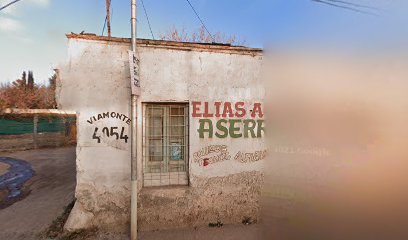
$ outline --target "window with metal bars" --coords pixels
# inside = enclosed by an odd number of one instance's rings
[[[144,181],[144,186],[184,185],[188,185],[188,132],[189,128],[188,123],[188,104],[159,104],[149,103],[144,105],[144,124],[143,141],[144,145],[143,149]]]

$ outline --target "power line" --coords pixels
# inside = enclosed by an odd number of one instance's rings
[[[193,6],[190,2],[189,0],[186,0],[194,12],[195,14],[202,24],[207,32],[210,36],[213,41],[214,44],[215,42],[215,41],[212,35],[208,30],[206,26],[198,14]]]
[[[328,1],[338,3],[344,4],[352,6],[361,8],[365,8],[374,10],[378,10],[379,9],[371,6],[359,4],[347,1],[337,0],[325,0]]]
[[[144,9],[144,12],[147,19],[148,24],[153,40],[155,39],[151,26],[149,18],[144,4],[144,0],[141,0],[143,9]]]
[[[105,29],[107,21],[107,17],[105,17],[105,19],[102,32],[101,34],[103,37]]]
[[[0,7],[0,11],[6,8],[15,3],[19,2],[21,0],[15,0],[7,4],[2,7]]]
[[[319,3],[324,4],[335,7],[341,8],[352,11],[364,14],[372,15],[377,16],[377,14],[369,11],[358,9],[358,8],[345,5],[336,4],[335,2],[341,3],[339,2],[341,1],[327,0],[310,0]]]

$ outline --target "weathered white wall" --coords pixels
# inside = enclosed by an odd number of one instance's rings
[[[255,102],[263,103],[264,91],[260,75],[262,64],[262,58],[261,54],[248,55],[207,52],[185,51],[151,48],[140,48],[141,65],[142,93],[141,100],[146,102],[169,101],[190,101],[190,145],[189,150],[190,186],[185,188],[156,189],[144,188],[141,195],[141,207],[139,211],[139,225],[144,229],[155,229],[187,226],[206,225],[211,222],[240,223],[246,216],[256,220],[258,215],[258,199],[262,177],[261,171],[263,160],[243,163],[233,159],[238,152],[249,153],[265,150],[264,138],[213,138],[200,138],[197,131],[199,118],[192,117],[192,109],[191,102],[209,102],[210,106],[214,102],[244,102],[248,112]],[[231,159],[204,166],[194,160],[194,154],[206,146],[226,145]],[[217,120],[222,118],[212,117],[214,128]],[[210,157],[218,154],[210,154],[205,157]],[[246,117],[233,119],[248,119]]]
[[[61,70],[60,83],[57,90],[59,107],[64,110],[73,110],[78,112],[77,183],[77,202],[66,226],[71,229],[92,226],[97,226],[114,230],[125,230],[129,219],[130,203],[130,146],[119,139],[107,138],[98,143],[92,137],[96,126],[100,128],[115,126],[129,128],[126,122],[115,119],[105,118],[91,124],[86,121],[102,112],[118,112],[130,117],[129,106],[130,94],[127,56],[128,44],[89,40],[69,39],[69,60]],[[190,103],[190,129],[189,168],[190,186],[164,188],[142,188],[139,195],[139,225],[141,229],[156,229],[208,224],[219,220],[225,223],[239,222],[245,217],[257,218],[258,200],[262,178],[262,160],[242,162],[233,159],[238,152],[249,153],[265,150],[264,138],[199,138],[197,130],[199,118],[191,117],[192,108]],[[263,102],[264,93],[260,77],[262,56],[258,53],[251,55],[184,50],[139,46],[142,95],[139,100],[139,111],[141,115],[141,102],[210,102],[244,102],[249,113],[255,102]],[[194,153],[209,145],[226,145],[231,158],[206,166],[194,161]],[[138,154],[138,179],[142,179],[142,156]],[[138,147],[142,145],[141,139],[142,119],[138,119],[139,132]],[[213,117],[214,131],[216,122],[219,118]],[[250,118],[244,115],[243,119]]]
[[[256,101],[262,103],[264,95],[263,87],[260,79],[261,63],[262,56],[254,56],[208,52],[182,51],[163,49],[142,48],[140,52],[141,58],[141,74],[143,94],[140,99],[145,102],[166,101],[187,101],[191,102],[196,101],[207,102],[211,105],[214,101],[223,102],[245,102],[248,112]],[[260,150],[265,148],[264,138],[241,138],[235,139],[229,138],[219,139],[215,137],[211,138],[200,139],[198,135],[198,120],[191,117],[192,110],[190,104],[190,162],[193,158],[193,153],[208,145],[227,145],[231,153],[235,153],[239,151]],[[230,162],[221,162],[216,165],[209,165],[206,169],[191,162],[191,171],[192,175],[211,177],[216,176],[224,176],[245,171],[260,170],[261,161],[253,164],[234,164]],[[212,118],[215,127],[215,121],[220,118]],[[194,185],[194,177],[190,181]],[[210,110],[214,112],[214,105]],[[203,104],[200,109],[204,110]]]
[[[96,127],[98,127],[98,132],[102,131],[103,127],[125,127],[127,133],[130,125],[117,119],[107,118],[101,119],[91,124],[88,121],[91,117],[106,112],[112,112],[124,114],[130,117],[130,86],[128,82],[129,75],[127,57],[127,46],[103,42],[99,42],[70,39],[68,47],[68,62],[60,69],[60,80],[58,88],[58,103],[60,109],[76,111],[78,115],[77,120],[77,182],[76,195],[77,201],[68,221],[66,227],[70,229],[103,225],[114,228],[126,225],[128,218],[130,179],[130,140],[126,143],[108,138],[102,138],[100,143],[92,137]]]

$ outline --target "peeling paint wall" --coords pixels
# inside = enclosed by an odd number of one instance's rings
[[[114,230],[125,230],[129,218],[130,200],[130,139],[126,143],[122,140],[117,141],[110,137],[104,137],[102,133],[106,126],[110,132],[110,127],[125,128],[127,135],[130,127],[126,122],[111,116],[111,112],[130,116],[130,87],[128,83],[128,57],[127,52],[128,46],[103,42],[70,39],[68,47],[68,60],[60,70],[60,80],[57,88],[59,109],[77,111],[77,157],[76,161],[77,171],[76,203],[66,225],[68,229],[84,228],[98,226]],[[109,111],[109,117],[103,115]],[[98,120],[99,114],[102,118]],[[97,137],[101,138],[99,143]]]
[[[258,200],[261,190],[261,185],[263,177],[261,173],[257,171],[245,172],[220,177],[205,178],[207,177],[194,176],[195,186],[159,188],[145,188],[141,191],[138,209],[139,219],[138,223],[141,230],[154,230],[175,228],[199,226],[207,225],[219,221],[225,224],[234,224],[241,223],[243,219],[248,218],[255,222],[258,220],[258,213],[259,207]]]
[[[138,154],[138,177],[139,183],[138,222],[140,230],[163,229],[190,226],[206,225],[211,222],[240,223],[246,216],[256,220],[258,215],[258,200],[262,179],[262,165],[266,152],[262,130],[260,136],[245,133],[245,122],[263,122],[262,114],[264,93],[260,75],[262,60],[262,56],[258,51],[251,54],[244,54],[210,51],[189,51],[178,49],[139,45],[141,84],[142,93],[138,103],[139,116],[143,114],[142,102],[189,102],[189,186],[143,187],[142,155]],[[130,117],[130,92],[128,54],[129,44],[125,42],[114,42],[69,38],[69,60],[60,70],[60,81],[57,87],[59,108],[78,112],[77,181],[76,204],[66,225],[68,229],[96,226],[113,231],[127,231],[130,217],[130,129],[128,117]],[[200,121],[212,122],[215,131],[224,130],[216,124],[222,119],[221,125],[234,123],[233,127],[228,129],[228,136],[220,137],[199,134]],[[138,149],[142,147],[143,118],[138,118]],[[224,105],[231,102],[231,110],[236,111],[237,102],[241,111],[232,117],[229,108]],[[223,103],[219,107],[217,114],[217,102]],[[235,138],[231,137],[241,133],[241,137]],[[253,127],[256,132],[255,126],[247,126],[247,130]]]

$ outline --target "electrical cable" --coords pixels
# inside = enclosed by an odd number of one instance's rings
[[[379,10],[376,8],[371,6],[365,5],[360,4],[351,2],[350,1],[334,0],[326,0],[326,1],[338,3],[344,4],[352,6],[361,8],[365,8],[375,10]]]
[[[336,4],[334,0],[310,0],[319,3],[325,4],[331,6],[341,8],[352,11],[364,14],[372,15],[377,16],[377,14],[375,13],[363,10],[361,10],[357,8],[345,5]]]
[[[151,26],[149,18],[144,4],[144,0],[141,0],[143,9],[144,9],[144,12],[147,20],[151,35],[152,35],[153,40],[155,40],[155,39]]]
[[[186,0],[194,12],[195,14],[202,24],[207,32],[210,36],[213,41],[214,44],[215,42],[215,41],[212,35],[208,30],[206,26],[202,20],[193,6],[190,2],[189,0]]]
[[[15,3],[19,2],[21,0],[15,0],[7,4],[2,7],[0,7],[0,11],[10,6]]]

